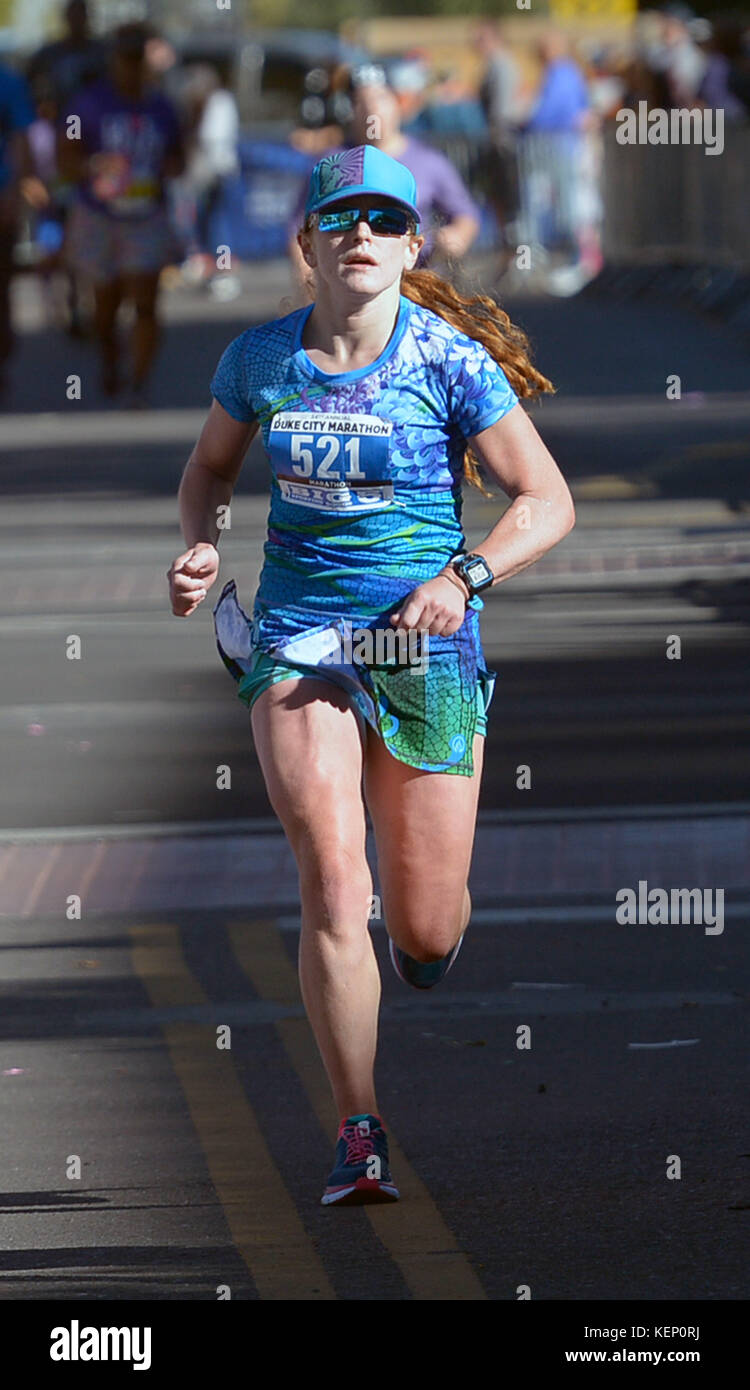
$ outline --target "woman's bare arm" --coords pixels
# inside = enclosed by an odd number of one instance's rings
[[[219,559],[217,544],[223,528],[221,522],[230,503],[249,443],[258,430],[258,422],[237,422],[215,399],[203,428],[184,470],[178,493],[180,523],[188,549],[174,560],[167,574],[173,614],[188,617],[206,596],[208,590],[218,577]]]
[[[215,545],[220,535],[219,507],[229,505],[249,444],[259,428],[257,421],[248,423],[236,421],[215,399],[202,430],[185,468],[178,493],[178,501],[181,527],[188,547],[204,542]]]
[[[500,420],[471,439],[469,443],[488,473],[513,501],[499,521],[473,552],[483,555],[495,574],[497,583],[506,580],[535,562],[570,532],[575,524],[575,508],[568,486],[558,466],[519,402]]]
[[[509,578],[536,561],[564,537],[575,524],[574,504],[566,483],[557,465],[519,402],[499,421],[470,439],[471,447],[488,472],[513,501],[493,529],[472,551],[484,557],[495,575],[495,584]],[[468,589],[448,565],[437,576],[416,588],[390,620],[395,627],[407,629],[426,629],[432,634],[452,635],[464,620]]]

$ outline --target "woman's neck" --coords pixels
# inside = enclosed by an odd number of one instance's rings
[[[302,344],[312,361],[326,370],[341,372],[358,369],[375,361],[384,350],[395,328],[400,306],[400,281],[396,282],[378,296],[359,305],[354,301],[347,305],[335,301],[325,285],[321,286],[314,306],[304,326]]]

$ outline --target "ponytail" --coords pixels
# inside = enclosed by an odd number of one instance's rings
[[[435,273],[428,270],[408,270],[402,274],[401,289],[403,295],[419,305],[438,314],[459,331],[479,342],[502,369],[516,396],[536,398],[543,393],[556,391],[554,385],[534,367],[529,356],[530,347],[527,335],[509,317],[492,298],[484,294],[464,295]],[[464,458],[464,478],[488,497],[493,496],[482,482],[478,461],[468,446]]]

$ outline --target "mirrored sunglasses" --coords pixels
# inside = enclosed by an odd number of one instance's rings
[[[373,206],[369,211],[355,207],[337,208],[312,214],[311,218],[322,232],[345,232],[353,229],[361,221],[366,221],[373,233],[379,235],[401,236],[414,229],[415,224],[414,219],[406,210],[393,205]]]

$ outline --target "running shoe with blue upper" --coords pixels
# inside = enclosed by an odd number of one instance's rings
[[[390,1175],[387,1135],[378,1116],[369,1114],[346,1117],[340,1126],[335,1155],[335,1165],[329,1177],[321,1204],[354,1205],[397,1201],[400,1195]]]
[[[457,943],[448,955],[434,962],[419,962],[397,947],[391,938],[389,938],[389,949],[391,961],[397,974],[404,982],[422,990],[429,989],[441,981],[451,968],[460,950],[465,934],[463,932]]]

